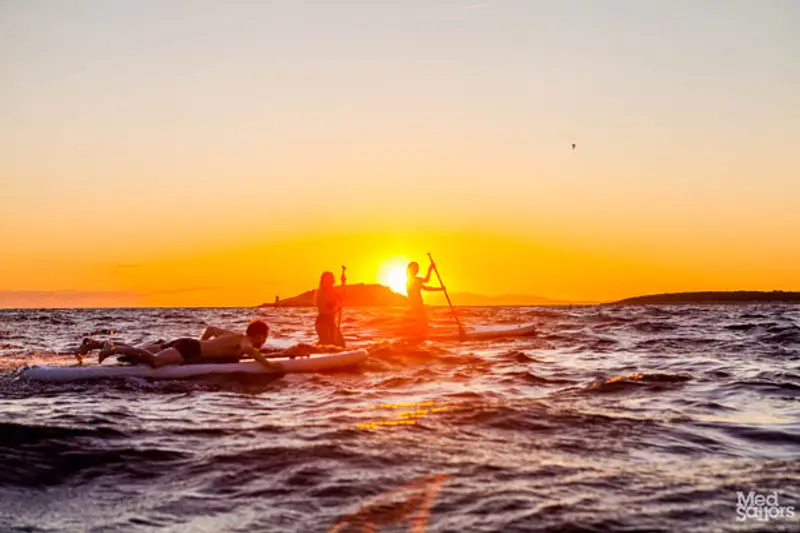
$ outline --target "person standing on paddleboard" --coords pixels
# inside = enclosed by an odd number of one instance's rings
[[[325,272],[321,275],[319,287],[316,292],[316,303],[318,310],[318,316],[315,323],[315,328],[319,338],[319,345],[333,345],[341,348],[345,348],[345,342],[339,326],[337,324],[336,317],[343,304],[343,296],[335,285],[335,275],[331,272]]]
[[[427,318],[421,294],[421,291],[439,292],[444,290],[444,287],[431,287],[426,284],[430,281],[431,274],[435,266],[433,262],[430,263],[425,277],[419,277],[419,264],[416,262],[410,262],[407,267],[407,277],[406,290],[410,307],[410,311],[412,322],[412,336],[419,338],[426,338],[428,333]]]

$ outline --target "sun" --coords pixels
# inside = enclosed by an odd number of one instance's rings
[[[393,291],[406,296],[406,268],[408,261],[403,258],[396,258],[385,262],[381,266],[378,273],[378,280],[380,284],[387,286]]]
[[[388,273],[385,283],[387,285],[395,292],[405,295],[406,293],[406,277],[405,268],[400,269],[394,269]]]

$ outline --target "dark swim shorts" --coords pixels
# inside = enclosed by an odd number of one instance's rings
[[[177,350],[185,360],[199,359],[201,356],[201,343],[198,339],[184,338],[180,338],[165,344],[161,349],[173,348]]]

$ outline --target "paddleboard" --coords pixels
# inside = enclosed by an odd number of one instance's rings
[[[134,377],[150,379],[182,379],[202,376],[248,374],[280,374],[255,361],[237,363],[172,365],[154,368],[144,365],[122,365],[58,366],[48,365],[27,367],[20,371],[20,376],[24,378],[39,381],[57,382]],[[284,373],[299,373],[318,372],[356,365],[364,361],[368,355],[367,349],[359,349],[339,353],[319,354],[296,359],[282,358],[269,359],[271,362],[280,364]]]
[[[463,340],[469,341],[482,340],[489,340],[508,337],[525,336],[534,334],[537,327],[533,324],[523,324],[521,325],[503,325],[481,326],[470,328],[465,328],[466,337]],[[442,332],[436,332],[434,329],[428,336],[429,340],[441,341],[450,340],[461,340],[457,330]]]

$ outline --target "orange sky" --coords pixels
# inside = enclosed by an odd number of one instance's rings
[[[610,1],[601,7],[572,0],[552,5],[525,2],[487,3],[486,8],[466,9],[460,2],[402,3],[293,3],[167,5],[143,2],[75,7],[14,1],[1,5],[0,59],[6,81],[0,85],[0,305],[41,305],[42,300],[77,305],[253,305],[313,288],[321,271],[347,265],[350,282],[379,282],[386,262],[402,256],[424,262],[426,251],[434,252],[451,292],[532,294],[557,299],[606,301],[644,293],[690,290],[762,289],[800,290],[800,179],[800,122],[797,8],[792,4],[733,2],[725,7],[681,2],[647,5]]]
[[[385,265],[397,265],[401,257],[425,262],[425,252],[432,249],[450,291],[490,294],[523,293],[575,300],[609,300],[639,293],[685,290],[791,287],[798,273],[787,266],[800,264],[798,256],[784,255],[787,267],[776,261],[781,249],[769,256],[764,245],[757,254],[744,253],[736,257],[720,257],[717,249],[705,250],[700,246],[683,256],[672,255],[671,249],[640,241],[617,247],[611,238],[592,240],[585,236],[572,235],[573,248],[559,243],[556,235],[543,235],[526,239],[483,234],[477,228],[441,233],[419,230],[407,233],[386,230],[371,234],[333,234],[307,237],[291,236],[272,242],[259,241],[260,231],[245,232],[241,237],[220,242],[201,253],[203,239],[199,235],[170,251],[161,249],[150,250],[144,245],[125,252],[112,239],[107,246],[75,243],[75,254],[60,250],[19,256],[14,263],[23,267],[6,275],[7,289],[119,291],[137,296],[82,298],[78,304],[94,305],[154,305],[255,305],[279,295],[285,298],[314,287],[323,268],[339,273],[340,264],[347,264],[349,283],[385,281]],[[748,279],[769,279],[775,284],[742,282]]]

